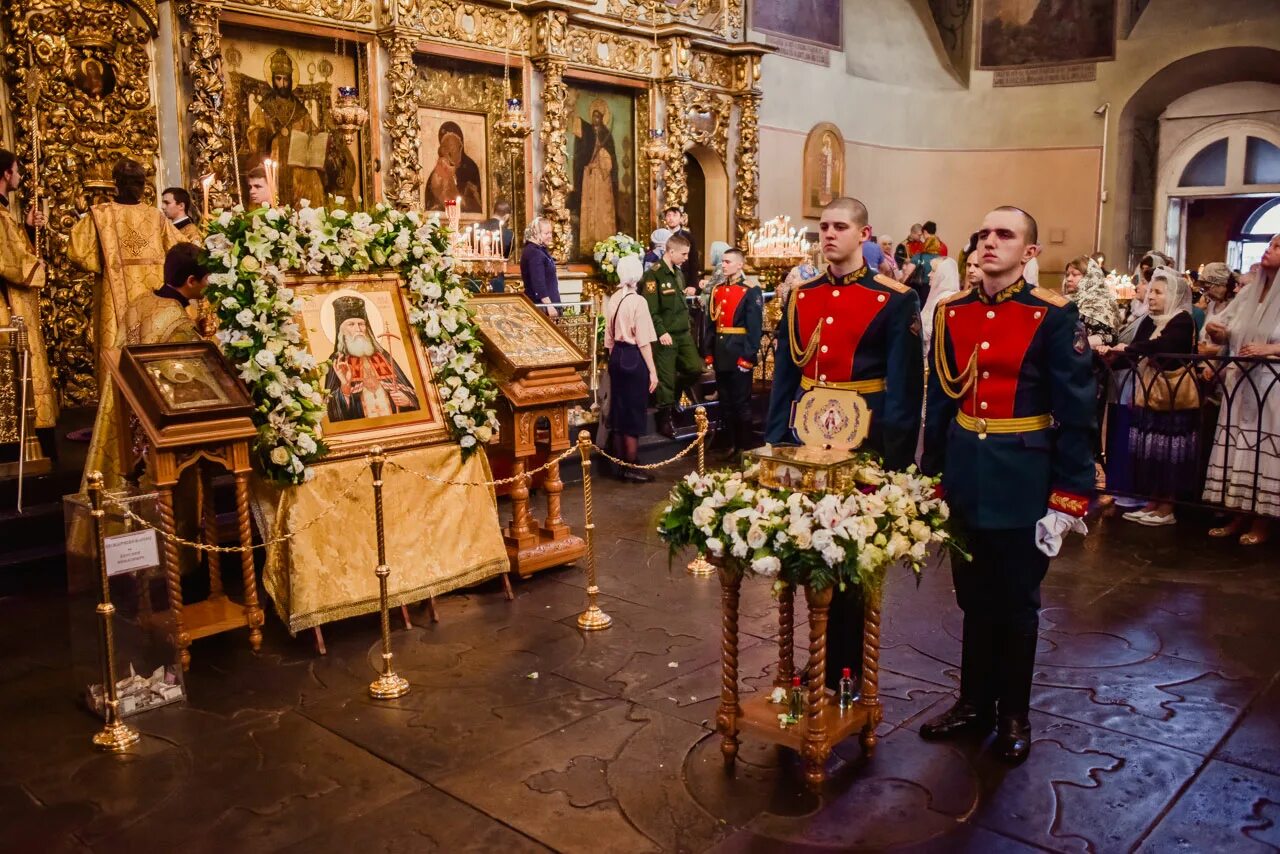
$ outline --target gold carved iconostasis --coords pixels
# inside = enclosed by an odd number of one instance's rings
[[[589,263],[595,242],[622,230],[644,241],[665,205],[687,203],[686,155],[718,161],[717,232],[739,242],[759,221],[759,66],[767,47],[743,41],[743,0],[526,0],[483,2],[437,0],[173,0],[156,8],[154,0],[10,0],[4,7],[3,84],[12,115],[6,129],[28,177],[18,195],[23,206],[31,199],[34,143],[39,140],[39,186],[50,221],[43,250],[51,268],[40,319],[64,404],[88,404],[97,398],[93,367],[92,280],[63,261],[68,232],[90,203],[111,196],[110,169],[120,156],[136,159],[152,177],[144,204],[167,185],[191,188],[196,213],[246,200],[244,175],[268,157],[276,164],[279,201],[367,208],[380,200],[404,208],[439,209],[446,198],[460,198],[464,223],[485,221],[499,199],[513,202],[517,230],[539,213],[554,223],[556,257],[563,263]],[[334,119],[342,99],[359,105],[365,117],[357,126]],[[507,98],[515,98],[528,135],[510,136]]]

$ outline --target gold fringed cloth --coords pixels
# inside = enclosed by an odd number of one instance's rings
[[[293,539],[267,548],[262,580],[279,616],[292,634],[329,622],[379,610],[377,551],[373,488],[367,458],[320,464],[312,481],[297,487],[278,487],[254,477],[252,504],[257,523],[266,541],[297,531]],[[509,570],[493,488],[450,486],[429,482],[389,464],[384,469],[383,497],[390,606],[396,607],[466,587]],[[394,454],[388,459],[410,470],[453,481],[485,481],[493,479],[483,450],[464,460],[457,445],[447,444]],[[340,504],[318,521],[312,522],[336,500]]]

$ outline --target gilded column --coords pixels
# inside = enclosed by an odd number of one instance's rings
[[[201,177],[212,174],[215,178],[209,189],[209,198],[200,201],[207,210],[230,207],[232,203],[231,189],[237,180],[232,164],[230,140],[224,135],[227,126],[224,110],[225,83],[222,68],[219,22],[223,5],[221,0],[184,0],[179,7],[179,17],[190,27],[182,33],[181,42],[188,55],[187,65],[193,89],[192,99],[187,109],[192,121],[188,146],[193,184],[197,185]]]
[[[413,37],[391,30],[380,36],[389,56],[389,66],[386,76],[389,89],[389,95],[384,123],[391,146],[391,157],[386,173],[386,199],[401,210],[420,206],[421,165],[419,161],[419,144],[420,128],[415,91],[416,67],[413,59],[416,41]]]
[[[735,96],[739,112],[739,126],[735,189],[735,218],[738,245],[745,249],[746,234],[759,226],[758,206],[759,202],[759,108],[761,97],[759,91],[749,91]]]
[[[688,202],[688,187],[685,166],[685,152],[689,146],[691,133],[688,118],[688,109],[691,91],[690,84],[684,80],[670,80],[663,85],[666,104],[666,133],[669,150],[665,174],[663,207],[677,206],[682,207]]]
[[[564,62],[554,59],[543,57],[534,60],[534,66],[540,72],[543,82],[542,90],[543,118],[541,137],[544,158],[542,176],[542,214],[553,222],[554,230],[553,254],[560,263],[567,262],[572,239],[570,213],[567,206],[567,199],[570,188],[568,171],[567,130],[567,91],[564,81]]]

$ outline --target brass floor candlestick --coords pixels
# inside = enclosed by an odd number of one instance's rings
[[[410,686],[407,680],[395,673],[392,664],[393,654],[391,650],[389,609],[388,604],[388,580],[390,569],[386,562],[382,475],[385,462],[385,457],[381,446],[373,446],[371,464],[374,488],[378,565],[375,571],[379,581],[380,609],[382,652],[382,673],[368,686],[371,697],[382,700],[399,698],[410,692]]]
[[[597,573],[594,544],[593,506],[591,472],[591,452],[592,444],[588,430],[583,430],[579,432],[578,443],[581,456],[584,482],[585,534],[587,553],[588,608],[578,617],[578,625],[582,630],[593,631],[609,628],[613,619],[599,607],[597,601],[599,590],[597,583]]]
[[[705,449],[708,420],[704,406],[698,406],[695,411],[695,422],[698,429],[699,443],[697,451],[697,470],[699,475],[705,475]],[[699,552],[687,567],[687,572],[694,577],[705,578],[715,577],[716,573],[715,567],[708,562],[704,554]]]
[[[115,610],[110,600],[109,577],[106,564],[103,498],[103,475],[95,470],[88,477],[88,489],[102,590],[100,602],[96,609],[100,618],[102,655],[104,718],[104,728],[92,737],[93,745],[102,750],[119,753],[126,750],[141,739],[139,733],[122,722],[119,713],[113,620]]]

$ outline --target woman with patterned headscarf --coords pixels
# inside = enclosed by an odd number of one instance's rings
[[[1091,344],[1095,348],[1103,345],[1110,346],[1115,344],[1121,321],[1121,309],[1106,283],[1104,271],[1096,262],[1084,255],[1071,261],[1067,266],[1064,278],[1064,293],[1077,305],[1080,318],[1084,324]]]
[[[1197,350],[1197,334],[1192,310],[1192,292],[1185,278],[1174,269],[1162,266],[1153,269],[1147,296],[1148,314],[1140,321],[1133,342],[1101,350],[1106,355],[1124,354],[1125,359],[1139,358],[1134,411],[1128,438],[1128,451],[1133,461],[1133,490],[1149,499],[1144,507],[1124,514],[1125,519],[1149,526],[1175,525],[1173,501],[1194,495],[1197,487],[1199,454],[1198,446],[1199,392],[1194,372],[1178,370],[1189,366]],[[1189,408],[1175,409],[1171,402],[1188,393],[1196,404]],[[1186,358],[1170,358],[1168,354],[1185,354]]]

